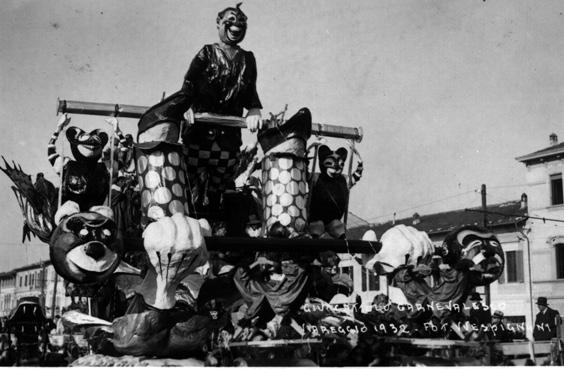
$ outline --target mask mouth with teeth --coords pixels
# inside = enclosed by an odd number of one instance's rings
[[[78,127],[69,127],[66,132],[67,138],[71,147],[71,150],[77,161],[81,159],[98,161],[102,154],[103,149],[109,139],[107,134],[100,129],[96,129],[90,132],[86,132]]]
[[[116,235],[116,226],[112,219],[103,214],[94,211],[73,213],[62,220],[52,235],[50,246],[50,258],[57,273],[67,280],[77,284],[93,284],[103,281],[113,273],[120,263],[120,258],[117,252]]]
[[[220,40],[224,43],[230,45],[235,45],[241,42],[245,36],[247,28],[247,17],[239,8],[241,4],[240,2],[235,8],[231,7],[225,9],[218,14],[216,21]]]
[[[318,153],[321,172],[328,177],[333,179],[338,177],[342,175],[344,164],[347,158],[348,153],[345,148],[340,148],[335,151],[333,151],[323,144],[319,149],[319,153]]]

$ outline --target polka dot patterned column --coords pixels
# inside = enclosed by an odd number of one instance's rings
[[[188,214],[188,199],[186,195],[186,174],[185,163],[182,159],[182,146],[162,142],[154,146],[142,144],[136,146],[136,159],[138,180],[140,188],[141,200],[142,226],[144,227],[151,222],[165,216],[170,216],[176,213]]]
[[[262,164],[262,179],[263,213],[267,231],[277,220],[283,225],[299,233],[304,233],[308,218],[306,209],[308,193],[307,172],[307,159],[290,154],[280,153],[278,154],[272,154],[264,158]]]

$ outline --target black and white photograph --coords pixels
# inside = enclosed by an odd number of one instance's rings
[[[0,15],[0,287],[0,366],[48,367],[171,366],[233,367],[564,366],[561,313],[564,309],[564,141],[564,87],[564,1],[477,0],[3,0]]]

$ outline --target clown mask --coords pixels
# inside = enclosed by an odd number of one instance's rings
[[[238,44],[244,39],[247,27],[247,17],[238,7],[242,4],[238,4],[236,8],[227,8],[219,13],[216,21],[219,34],[220,42],[233,46]]]
[[[94,130],[90,132],[86,132],[78,127],[69,127],[66,132],[66,135],[70,145],[73,154],[76,160],[91,160],[98,161],[102,154],[103,149],[109,140],[107,133],[106,133],[99,129]]]

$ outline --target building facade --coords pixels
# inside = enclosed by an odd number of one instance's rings
[[[22,298],[31,296],[38,297],[48,317],[53,316],[62,312],[62,307],[70,305],[70,298],[65,296],[65,292],[64,283],[62,279],[55,271],[50,261],[44,261],[17,268],[11,271],[0,274],[0,316],[4,317],[9,315],[10,311],[16,306],[18,300]]]
[[[526,252],[524,256],[524,265],[528,269],[530,265],[532,280],[532,292],[534,300],[539,296],[548,297],[549,305],[564,314],[564,192],[563,185],[564,163],[564,143],[559,143],[556,134],[550,134],[549,139],[549,146],[535,152],[515,158],[525,165],[526,172],[527,192],[529,196],[529,215],[522,243],[525,250],[530,246],[530,263]]]
[[[362,225],[351,228],[348,232],[349,238],[359,239],[366,230],[373,229],[379,238],[388,229],[397,224],[409,225],[427,233],[436,245],[441,244],[448,232],[465,225],[484,225],[484,220],[488,228],[496,234],[504,250],[506,266],[501,278],[489,286],[489,292],[482,287],[476,290],[484,295],[489,294],[491,308],[502,310],[510,322],[526,324],[526,337],[531,338],[535,316],[538,311],[535,302],[539,296],[547,297],[550,306],[564,314],[564,143],[559,144],[556,135],[552,134],[549,140],[549,146],[538,151],[515,158],[525,165],[526,172],[527,194],[523,194],[520,200],[497,204],[487,205],[485,218],[483,208],[463,209],[420,216],[416,213],[412,217],[375,225]],[[384,289],[385,280],[380,280],[380,289]]]
[[[0,273],[0,317],[4,317],[8,315],[10,311],[14,308],[16,303],[15,298],[16,274],[14,271],[9,271],[11,272]]]

